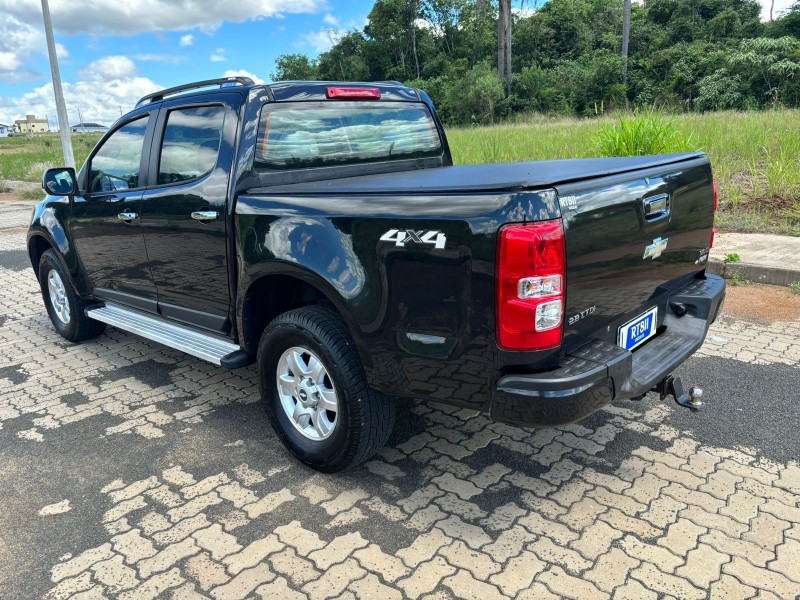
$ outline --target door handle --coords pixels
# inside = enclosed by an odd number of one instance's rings
[[[123,221],[129,222],[137,218],[138,214],[137,213],[129,212],[122,212],[117,215],[117,219]]]
[[[201,221],[209,221],[217,219],[219,215],[216,211],[212,211],[196,211],[191,213],[191,217],[196,220]]]

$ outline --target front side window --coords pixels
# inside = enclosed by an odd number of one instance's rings
[[[442,155],[442,145],[432,116],[425,105],[417,103],[338,102],[305,103],[265,106],[262,112],[255,162],[255,169],[279,170],[417,158],[438,157]]]
[[[158,184],[178,183],[202,177],[210,172],[216,164],[220,145],[224,115],[224,108],[220,106],[205,106],[178,109],[170,111],[168,116],[161,147],[158,176]]]
[[[91,192],[110,192],[140,187],[140,168],[144,139],[149,116],[144,116],[126,124],[110,135],[91,159],[89,174],[89,188]]]

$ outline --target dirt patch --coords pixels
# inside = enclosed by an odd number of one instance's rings
[[[788,322],[800,320],[800,295],[792,293],[789,288],[762,284],[741,284],[733,287],[729,282],[727,290],[724,308],[724,314],[759,324],[769,324],[775,322]]]
[[[11,193],[0,193],[0,202],[16,202],[20,201],[19,197],[15,194]]]

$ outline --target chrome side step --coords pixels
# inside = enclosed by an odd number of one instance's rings
[[[239,346],[227,340],[166,321],[158,316],[152,316],[111,303],[105,305],[87,308],[85,312],[86,316],[186,353],[217,365],[222,365],[225,358],[234,353],[243,352]]]

